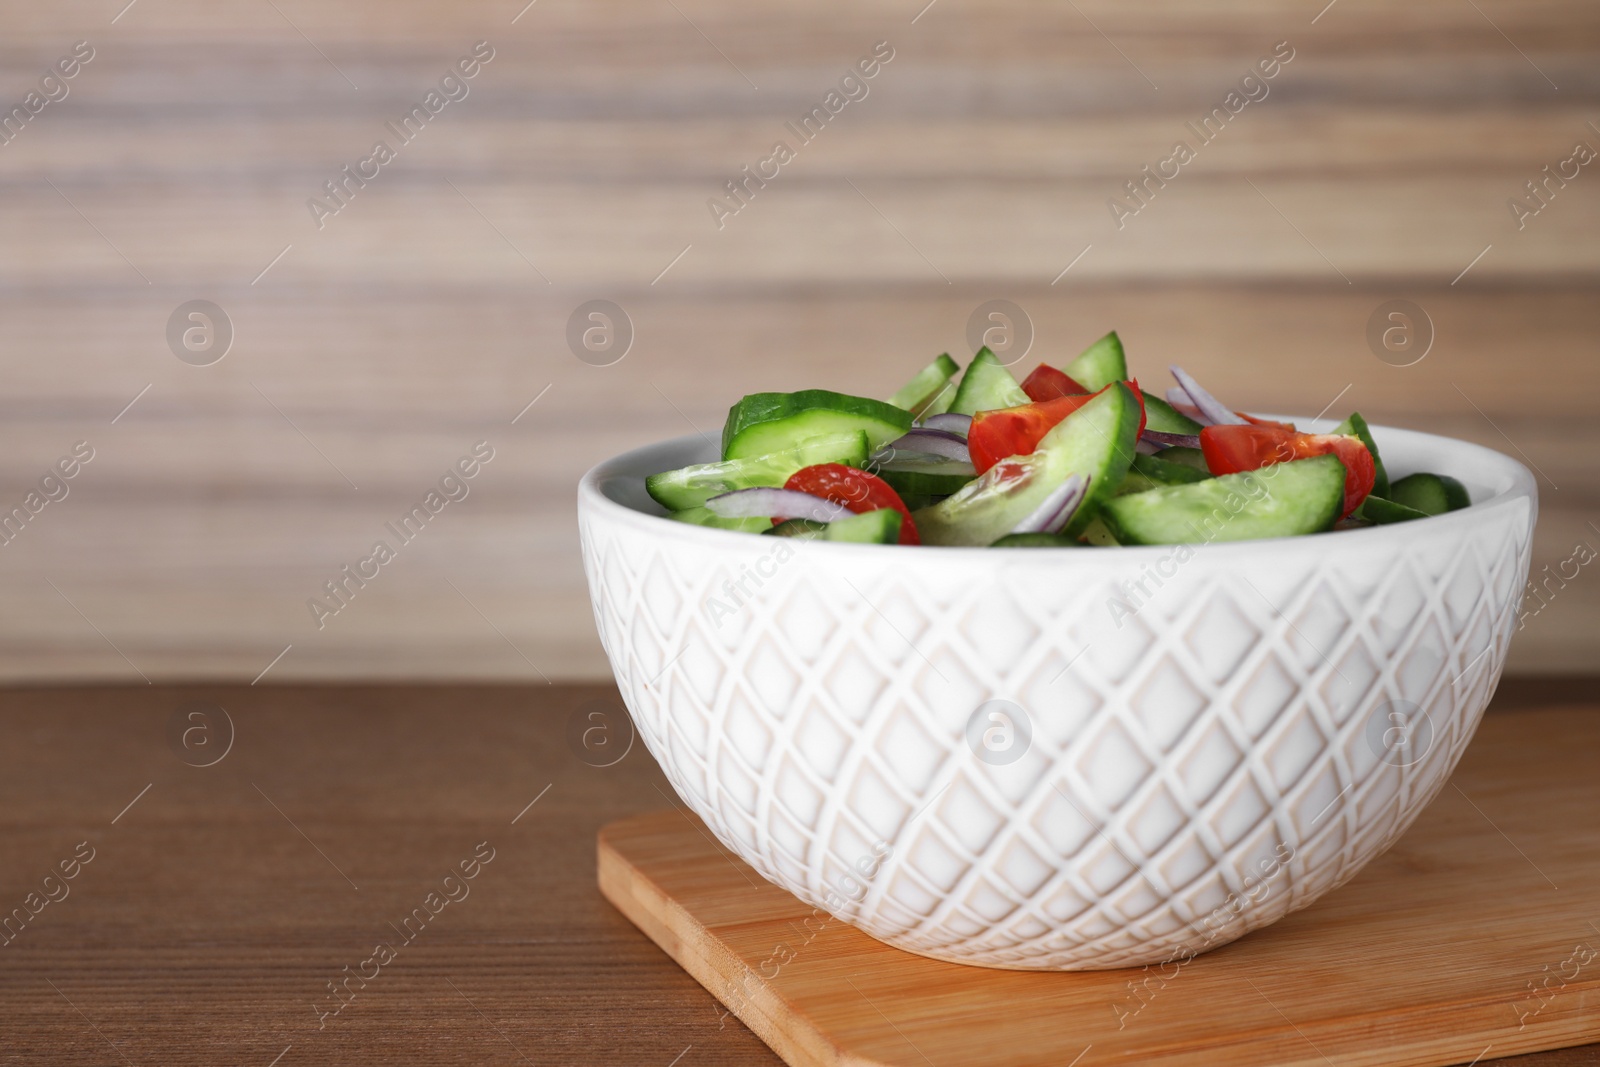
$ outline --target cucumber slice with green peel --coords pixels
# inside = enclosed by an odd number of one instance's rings
[[[757,517],[743,518],[727,518],[715,514],[702,506],[673,511],[668,517],[676,521],[720,529],[741,532],[760,533],[772,524],[770,518]]]
[[[1153,457],[1169,463],[1185,465],[1209,475],[1210,471],[1201,449],[1178,446],[1161,449]]]
[[[814,464],[837,463],[858,467],[865,465],[870,452],[866,435],[860,431],[814,436],[785,451],[713,463],[698,464],[650,476],[645,481],[650,496],[669,509],[676,510],[702,506],[711,496],[738,489],[765,486],[780,487],[797,470]]]
[[[1139,417],[1139,403],[1127,386],[1120,384],[1094,398],[1048,431],[1033,453],[1004,459],[946,500],[918,511],[914,516],[924,544],[984,546],[1010,533],[1071,475],[1080,473],[1090,481],[1084,499],[1062,532],[1072,538],[1084,529],[1126,474],[1135,454]]]
[[[1354,412],[1331,432],[1335,434],[1356,436],[1365,444],[1374,461],[1375,471],[1375,481],[1370,494],[1385,498],[1389,497],[1390,483],[1386,470],[1368,425],[1361,415]]]
[[[1141,390],[1144,398],[1147,421],[1146,428],[1158,432],[1198,435],[1203,428],[1201,424],[1177,411],[1170,403],[1163,399]]]
[[[979,350],[963,375],[948,411],[957,414],[973,415],[980,411],[994,410],[1028,404],[1032,402],[1005,365],[985,346]]]
[[[1116,332],[1112,331],[1092,344],[1063,369],[1067,375],[1091,392],[1095,392],[1114,381],[1127,380],[1127,367],[1123,346]],[[1183,430],[1171,432],[1193,432]]]
[[[833,542],[876,544],[898,544],[902,522],[901,512],[891,508],[884,508],[856,515],[829,523],[818,539]]]
[[[959,364],[947,354],[942,354],[926,366],[908,383],[889,398],[889,403],[920,416],[931,401],[935,399],[960,369]]]
[[[1426,513],[1405,505],[1388,500],[1373,493],[1367,496],[1352,517],[1364,520],[1373,524],[1387,524],[1425,518],[1429,517]]]
[[[917,414],[917,419],[926,420],[935,415],[943,414],[949,411],[954,401],[958,388],[958,383],[956,377],[947,379],[937,394],[924,405]]]
[[[874,472],[905,500],[909,496],[946,496],[958,492],[977,477],[971,464],[957,461],[923,464],[915,469],[880,469]]]
[[[1127,474],[1117,489],[1116,495],[1121,496],[1167,486],[1191,484],[1209,479],[1211,475],[1187,465],[1163,460],[1151,455],[1137,454]]]
[[[1076,539],[1059,534],[1036,532],[1033,533],[1009,534],[992,543],[989,547],[998,548],[1047,547],[1082,547]]]
[[[1159,455],[1136,454],[1130,468],[1130,472],[1137,472],[1160,484],[1167,485],[1190,484],[1212,478],[1209,470],[1196,468],[1190,464],[1171,461]]]
[[[804,539],[814,538],[825,530],[828,524],[806,519],[790,519],[760,531],[762,535],[781,537],[792,537]]]
[[[1101,512],[1109,529],[1122,544],[1186,544],[1249,540],[1307,534],[1329,529],[1342,513],[1346,472],[1342,462],[1333,454],[1275,464],[1257,470],[1220,476],[1189,485],[1163,488],[1115,498]]]
[[[1469,506],[1471,502],[1469,494],[1461,482],[1451,477],[1427,473],[1416,473],[1400,479],[1392,483],[1386,499],[1421,512],[1426,515],[1435,515]]]
[[[816,437],[855,432],[865,433],[869,450],[877,448],[905,434],[912,427],[911,413],[884,401],[823,390],[807,390],[791,393],[762,393],[747,395],[731,408],[722,433],[722,459],[742,459],[790,450]]]
[[[1115,536],[1106,525],[1102,516],[1098,515],[1086,525],[1079,538],[1079,544],[1098,547],[1116,547],[1119,543]]]

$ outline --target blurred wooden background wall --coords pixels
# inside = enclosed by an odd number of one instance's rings
[[[1114,326],[1147,377],[1178,361],[1239,406],[1312,414],[1336,398],[1370,417],[1457,435],[1526,456],[1543,474],[1536,568],[1570,559],[1578,541],[1598,549],[1600,164],[1587,165],[1520,228],[1506,201],[1582,143],[1600,147],[1600,8],[1590,0],[1177,0],[772,2],[712,0],[394,2],[8,1],[0,5],[0,106],[23,106],[48,67],[86,40],[95,56],[0,149],[0,505],[11,509],[78,440],[95,456],[0,552],[0,677],[257,677],[420,676],[571,677],[604,674],[579,565],[572,498],[579,473],[615,451],[696,428],[714,433],[729,402],[746,391],[824,385],[884,395],[937,351],[961,348],[969,314],[986,299],[1014,300],[1034,322],[1033,356],[1062,357]],[[306,604],[477,441],[487,438],[496,456],[419,538],[320,630]],[[869,86],[721,231],[705,205],[744,164],[756,164],[880,40],[895,53]],[[306,204],[346,164],[354,165],[480,39],[494,52],[470,86],[319,230]],[[1582,567],[1516,639],[1513,670],[1593,670],[1600,616],[1600,568]],[[1120,231],[1105,202],[1155,162],[1282,40],[1295,58]],[[637,337],[620,363],[592,367],[569,351],[565,327],[574,307],[600,297],[625,307]],[[1425,308],[1436,334],[1426,359],[1405,368],[1379,360],[1366,341],[1369,316],[1392,298]],[[167,319],[189,299],[215,301],[236,333],[224,360],[193,367],[168,349]]]

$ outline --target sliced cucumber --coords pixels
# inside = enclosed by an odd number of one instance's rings
[[[1092,393],[1115,381],[1127,380],[1127,368],[1123,346],[1116,332],[1112,331],[1092,344],[1063,369],[1067,375]],[[1185,430],[1172,432],[1193,432]]]
[[[1108,527],[1122,544],[1176,544],[1247,540],[1307,534],[1329,529],[1342,513],[1345,469],[1336,456],[1328,455],[1276,464],[1258,470],[1215,477],[1189,485],[1163,488],[1112,499],[1102,512]]]
[[[792,393],[762,393],[747,395],[732,407],[723,429],[722,452],[723,460],[741,459],[787,451],[815,437],[860,431],[866,434],[869,449],[874,449],[905,434],[913,424],[910,412],[884,401],[823,390],[806,390]]]
[[[828,524],[821,536],[821,540],[836,542],[882,544],[898,543],[903,516],[896,510],[889,507],[837,520]]]
[[[1198,435],[1203,428],[1201,424],[1177,411],[1172,405],[1163,399],[1141,390],[1144,398],[1146,414],[1146,428],[1158,432]]]
[[[1185,465],[1209,475],[1210,471],[1202,450],[1178,446],[1163,449],[1155,453],[1155,457],[1165,462]]]
[[[1121,496],[1167,486],[1190,484],[1208,479],[1210,475],[1185,464],[1169,462],[1152,455],[1137,454],[1127,474],[1117,489],[1116,495]]]
[[[999,548],[1049,547],[1081,547],[1076,539],[1059,534],[1036,532],[1032,533],[1009,534],[993,542],[990,547]]]
[[[904,499],[909,496],[947,496],[959,491],[976,477],[971,464],[953,460],[944,462],[920,465],[914,470],[899,470],[881,469],[874,472]]]
[[[965,372],[948,410],[953,413],[971,415],[984,411],[1024,405],[1032,402],[1011,373],[986,346],[979,350]]]
[[[1368,495],[1352,517],[1362,519],[1373,524],[1386,524],[1426,518],[1427,514],[1414,508],[1383,498],[1374,493]]]
[[[1361,415],[1354,412],[1331,432],[1335,434],[1356,436],[1365,444],[1373,459],[1375,468],[1375,481],[1371,493],[1388,499],[1390,491],[1390,482],[1384,465],[1367,423]]]
[[[674,511],[669,516],[672,520],[703,526],[740,532],[761,533],[772,524],[770,518],[755,517],[743,518],[726,518],[715,514],[705,507],[701,506]]]
[[[1080,544],[1099,547],[1113,547],[1120,544],[1105,523],[1102,515],[1097,515],[1086,525],[1079,538]]]
[[[958,388],[957,380],[953,377],[945,382],[937,394],[924,405],[917,414],[918,419],[925,420],[932,416],[948,412],[954,401]]]
[[[1137,472],[1161,485],[1175,485],[1190,484],[1208,479],[1213,476],[1205,468],[1198,469],[1189,463],[1175,462],[1165,457],[1163,453],[1156,455],[1136,454],[1131,465],[1130,472]]]
[[[827,523],[804,519],[789,519],[761,531],[762,535],[781,537],[791,537],[805,539],[811,539],[823,532],[827,527]]]
[[[1429,515],[1435,515],[1469,506],[1471,502],[1469,494],[1461,482],[1451,477],[1427,473],[1416,473],[1400,479],[1391,484],[1387,499]]]
[[[765,486],[781,486],[797,470],[814,464],[837,463],[858,467],[864,465],[869,455],[868,439],[862,431],[853,431],[809,438],[785,451],[720,462],[694,465],[650,476],[646,480],[646,487],[651,497],[670,509],[676,510],[702,506],[709,497],[737,489]]]
[[[924,544],[985,546],[1013,531],[1071,474],[1082,474],[1090,480],[1087,494],[1063,533],[1074,537],[1086,527],[1103,501],[1111,497],[1134,459],[1140,408],[1129,387],[1120,384],[1088,402],[1049,431],[1033,453],[1004,459],[951,497],[914,515]]]
[[[929,403],[935,399],[959,370],[959,364],[947,354],[942,354],[926,366],[906,385],[889,398],[889,403],[920,416]]]

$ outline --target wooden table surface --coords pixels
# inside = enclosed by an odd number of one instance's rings
[[[0,690],[0,915],[37,910],[0,948],[0,1064],[523,1064],[701,1065],[778,1063],[769,1050],[601,898],[595,886],[595,832],[605,821],[675,802],[663,777],[620,717],[585,747],[573,716],[618,705],[611,687],[262,687],[41,688]],[[1495,702],[1499,714],[1522,707],[1594,703],[1600,679],[1506,682]],[[1600,1045],[1496,1062],[1565,1067],[1600,1064]],[[327,985],[357,972],[371,976],[348,1001],[334,1001]],[[45,881],[64,862],[75,877]],[[473,877],[448,879],[464,861]]]

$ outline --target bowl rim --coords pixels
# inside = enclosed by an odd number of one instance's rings
[[[1537,481],[1525,465],[1497,450],[1452,437],[1372,423],[1374,438],[1390,438],[1390,445],[1442,448],[1460,455],[1459,467],[1476,462],[1490,479],[1505,481],[1503,489],[1462,509],[1414,521],[1296,536],[1224,542],[1187,542],[1191,548],[1222,559],[1259,553],[1264,547],[1326,546],[1328,551],[1382,549],[1400,541],[1414,541],[1423,528],[1434,533],[1460,532],[1482,520],[1489,510],[1502,510],[1524,500],[1530,501],[1530,527],[1537,510]],[[589,469],[578,482],[580,524],[593,512],[659,538],[701,543],[709,547],[731,548],[737,545],[768,550],[771,545],[750,540],[760,535],[674,521],[663,514],[654,514],[610,498],[602,486],[616,477],[644,478],[634,470],[658,452],[706,445],[710,440],[696,432],[647,444],[612,456]],[[1174,552],[1180,545],[1105,546],[1086,551],[1078,547],[1035,547],[996,551],[990,546],[882,545],[814,541],[800,543],[806,551],[837,555],[882,552],[914,553],[916,558],[953,560],[952,554],[979,554],[990,560],[1013,558],[1010,553],[1027,551],[1029,559],[1056,564],[1064,561],[1109,563],[1115,560],[1146,560]],[[1258,417],[1292,422],[1304,432],[1330,432],[1338,420],[1265,414]]]

